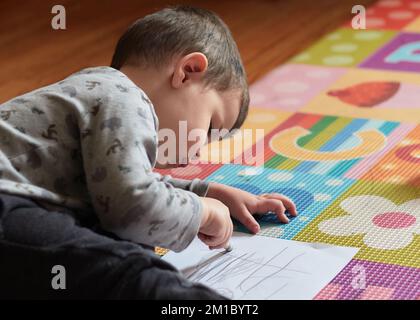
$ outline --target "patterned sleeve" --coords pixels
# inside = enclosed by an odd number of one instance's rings
[[[157,151],[157,130],[151,106],[140,89],[122,85],[117,82],[102,86],[101,105],[85,119],[81,143],[87,183],[92,202],[104,229],[112,232],[123,239],[154,246],[161,246],[176,251],[180,251],[187,247],[197,234],[201,219],[201,202],[197,194],[193,193],[197,182],[192,183],[183,190],[170,183],[166,177],[152,171]]]
[[[165,175],[167,176],[164,176],[165,181],[166,181],[175,187],[178,188],[191,191],[198,195],[202,197],[205,197],[208,191],[209,186],[209,182],[196,178],[191,180],[175,178],[169,175]]]

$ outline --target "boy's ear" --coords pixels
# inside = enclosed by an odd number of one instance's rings
[[[181,58],[175,65],[174,74],[173,74],[171,83],[174,88],[179,88],[185,84],[189,80],[196,80],[202,78],[207,70],[208,65],[208,61],[206,56],[202,53],[198,52],[194,52],[187,55]]]

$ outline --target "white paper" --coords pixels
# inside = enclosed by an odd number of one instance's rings
[[[275,299],[311,299],[337,275],[350,261],[357,252],[359,248],[331,246],[324,244],[300,242],[247,234],[235,232],[230,242],[233,248],[230,253],[223,250],[210,250],[197,238],[181,253],[169,252],[162,258],[174,265],[188,278],[193,281],[202,283],[212,288],[231,299],[252,299],[256,300]]]

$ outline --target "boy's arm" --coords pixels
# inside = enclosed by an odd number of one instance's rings
[[[104,228],[124,239],[154,246],[158,245],[176,251],[181,251],[190,243],[197,234],[200,226],[202,210],[201,199],[193,192],[176,188],[159,174],[152,171],[152,164],[155,160],[157,147],[157,136],[154,119],[149,106],[142,99],[138,88],[126,88],[129,92],[108,92],[103,100],[103,105],[97,113],[91,114],[84,121],[81,138],[84,166],[88,189],[96,212]]]
[[[164,177],[163,175],[164,180],[166,181],[175,187],[193,192],[199,196],[204,197],[207,195],[208,190],[210,183],[206,181],[202,180],[198,178],[195,178],[191,180],[175,178],[169,175],[165,175]]]

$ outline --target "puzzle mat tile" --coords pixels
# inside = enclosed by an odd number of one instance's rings
[[[388,42],[396,35],[396,31],[368,30],[356,30],[345,28],[341,28],[325,36],[319,41],[309,48],[291,59],[290,63],[300,63],[314,65],[322,65],[332,67],[353,67],[359,64]]]
[[[303,230],[293,240],[313,242],[319,242],[361,248],[354,258],[365,260],[418,268],[420,264],[420,188],[403,185],[385,183],[358,181],[342,194],[334,199],[333,203],[319,215]]]
[[[396,122],[380,120],[331,116],[302,113],[295,113],[264,137],[264,166],[270,168],[337,177],[343,177],[349,169],[356,176],[366,172],[371,167],[391,148],[405,136],[414,126]],[[258,154],[255,145],[249,153]],[[364,163],[362,169],[358,163]]]
[[[289,224],[281,224],[273,212],[260,217],[261,227],[260,235],[264,235],[286,239],[291,239],[302,230],[311,221],[326,208],[341,194],[353,184],[355,180],[342,178],[336,179],[326,176],[318,176],[265,168],[236,165],[229,165],[224,165],[210,175],[206,180],[225,184],[245,190],[254,194],[269,193],[273,192],[284,194],[293,200],[297,207],[298,212],[300,213],[298,217],[291,217]],[[237,223],[236,226],[239,231],[246,232],[246,229],[241,226]]]
[[[407,32],[420,33],[420,17],[418,17],[412,22],[404,28],[404,31]]]
[[[337,115],[352,117],[375,118],[412,123],[420,123],[420,79],[419,75],[414,73],[382,71],[362,69],[351,69],[327,89],[321,92],[304,107],[300,112],[308,112],[320,114]]]
[[[366,9],[366,28],[369,29],[396,30],[405,29],[407,25],[410,25],[420,14],[420,2],[412,0],[390,0],[386,1],[379,1]],[[344,24],[351,29],[351,21]]]
[[[420,125],[414,129],[402,140],[396,145],[376,164],[368,171],[360,177],[361,180],[370,181],[382,181],[397,184],[409,185],[413,186],[420,187]],[[353,172],[347,173],[347,177],[351,177],[356,178],[358,174],[357,169]]]
[[[347,72],[347,69],[341,68],[331,68],[307,65],[295,64],[287,64],[274,70],[252,85],[250,89],[251,105],[290,111],[296,111],[307,103],[321,91],[326,88],[342,75]]]
[[[416,268],[412,268],[354,259],[314,298],[317,300],[324,300],[328,299],[333,300],[354,300],[358,299],[365,300],[389,300],[393,299],[400,300],[411,300],[420,299],[420,274]]]
[[[381,69],[411,72],[420,72],[420,34],[416,33],[399,33],[398,35],[363,62],[360,66],[364,68]]]
[[[314,117],[307,117],[303,114],[299,113],[289,113],[287,117],[283,118],[283,121],[277,123],[269,128],[272,130],[265,130],[265,134],[264,139],[260,140],[249,148],[247,149],[241,154],[234,158],[232,162],[236,164],[242,164],[255,166],[256,165],[260,166],[274,156],[276,154],[271,149],[268,144],[268,143],[275,134],[282,129],[297,125],[305,126],[304,127],[312,125],[316,120],[322,116],[314,115]],[[254,159],[248,159],[244,154],[248,154],[253,155]]]
[[[232,136],[231,138],[220,141],[214,141],[201,149],[200,158],[200,162],[205,163],[229,163],[238,157],[242,158],[241,163],[246,163],[243,157],[244,151],[252,147],[257,141],[262,139],[264,135],[268,134],[272,129],[292,115],[292,113],[287,111],[281,111],[268,108],[261,108],[251,107],[249,110],[248,115],[240,131]],[[241,135],[245,139],[240,139]],[[250,131],[251,135],[247,135]]]

